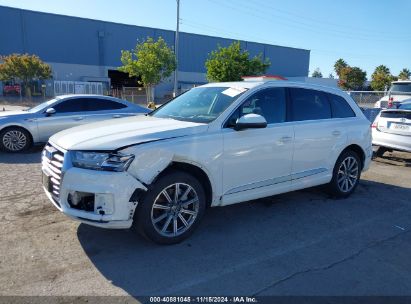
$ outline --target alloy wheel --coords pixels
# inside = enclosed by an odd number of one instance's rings
[[[3,136],[2,140],[4,147],[10,151],[11,151],[15,152],[20,151],[25,147],[27,142],[27,138],[25,134],[21,131],[17,130],[11,130],[7,132]]]
[[[152,207],[151,214],[151,220],[154,227],[159,234],[166,237],[175,237],[180,235],[187,231],[192,226],[195,221],[199,211],[199,198],[194,188],[187,184],[183,183],[175,183],[164,188],[156,198]]]
[[[337,183],[340,190],[345,193],[349,192],[354,188],[356,184],[358,179],[359,167],[358,161],[354,157],[350,156],[343,160],[339,168],[337,178]]]

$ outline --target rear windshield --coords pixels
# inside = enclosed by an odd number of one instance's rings
[[[382,111],[381,113],[381,117],[384,118],[402,118],[411,119],[411,112],[407,111]]]
[[[391,89],[390,87],[390,92],[393,93],[400,93],[411,94],[411,83],[405,83],[403,84],[392,84]]]

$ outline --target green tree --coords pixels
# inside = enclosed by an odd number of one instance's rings
[[[402,80],[409,80],[411,76],[411,73],[409,69],[405,68],[403,69],[402,69],[398,76],[399,79]]]
[[[0,58],[3,62],[0,66],[0,80],[5,81],[14,80],[14,81],[22,83],[25,89],[26,96],[31,98],[31,92],[30,83],[34,81],[48,79],[52,77],[52,71],[50,66],[42,61],[39,57],[35,55],[23,54],[14,54],[7,56],[1,56]]]
[[[338,77],[340,77],[341,70],[344,68],[349,67],[349,65],[341,58],[339,59],[338,59],[334,65],[334,69]]]
[[[357,90],[361,89],[364,84],[366,80],[366,72],[357,67],[353,67],[347,66],[348,67],[344,67],[339,70],[339,86],[346,90]]]
[[[371,86],[373,90],[378,91],[382,91],[389,87],[391,83],[395,78],[391,75],[389,68],[384,65],[377,66],[371,77]]]
[[[333,79],[335,78],[333,74],[331,72],[328,77],[328,78]]]
[[[173,51],[166,43],[163,38],[159,37],[157,41],[150,37],[144,41],[136,45],[135,49],[130,51],[124,50],[121,51],[121,61],[123,65],[118,70],[128,73],[130,77],[141,77],[141,82],[146,90],[147,100],[148,105],[154,104],[154,99],[152,95],[152,88],[164,79],[169,77],[176,68],[176,57]]]
[[[217,50],[211,52],[205,64],[207,71],[207,79],[212,82],[241,81],[243,76],[252,76],[264,74],[271,63],[269,59],[262,60],[262,53],[252,58],[250,58],[249,52],[241,50],[240,42],[233,42],[229,47],[223,47],[219,46]]]
[[[316,68],[312,74],[312,77],[317,78],[323,78],[323,76],[319,68]]]

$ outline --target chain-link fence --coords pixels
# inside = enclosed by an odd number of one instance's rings
[[[112,89],[111,94],[112,96],[120,98],[131,102],[134,103],[142,105],[146,105],[147,104],[146,97],[146,91],[144,88],[140,87],[124,87],[120,89]]]
[[[360,107],[366,109],[370,108],[374,108],[375,103],[379,100],[384,96],[386,95],[386,91],[351,91],[347,92],[356,102]]]

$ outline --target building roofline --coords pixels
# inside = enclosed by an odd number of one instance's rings
[[[136,27],[148,29],[153,30],[160,30],[168,32],[174,35],[175,31],[173,30],[144,26],[129,24],[111,21],[107,21],[99,19],[95,19],[83,17],[67,15],[38,11],[19,8],[10,6],[0,5],[0,8],[5,8],[14,10],[39,14],[46,15],[50,15],[60,17],[72,18],[96,22],[102,22],[117,25],[132,27]],[[269,46],[292,49],[303,51],[311,52],[311,50],[307,49],[285,46],[281,45],[264,43],[256,41],[245,40],[239,39],[229,38],[217,36],[212,36],[204,34],[193,33],[189,32],[180,32],[180,34],[186,34],[199,36],[211,38],[231,40],[235,41],[255,43],[262,45]]]

